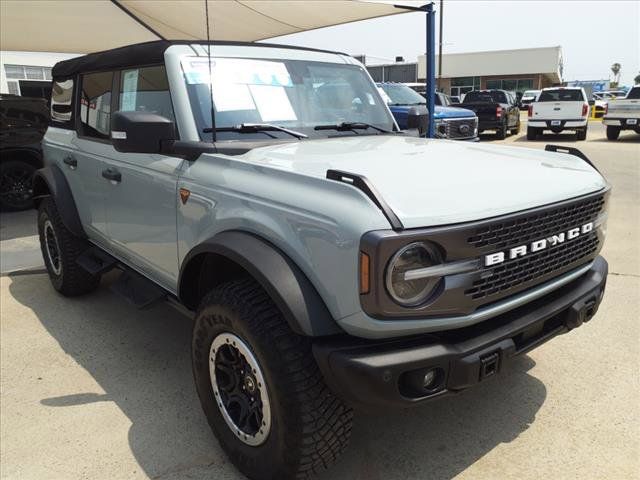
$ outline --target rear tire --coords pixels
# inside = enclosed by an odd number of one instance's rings
[[[586,140],[587,134],[587,127],[584,127],[586,128],[577,131],[576,133],[577,139],[578,141],[582,141]]]
[[[540,132],[538,128],[531,127],[527,127],[527,140],[537,140],[538,136],[540,135]]]
[[[327,388],[314,359],[309,338],[295,334],[264,290],[251,278],[228,283],[215,288],[202,301],[195,318],[192,346],[192,364],[198,394],[209,424],[222,447],[236,467],[252,480],[308,479],[334,462],[348,444],[351,432],[353,412]],[[235,359],[230,369],[229,358]],[[250,390],[252,397],[246,398]]]
[[[608,140],[610,140],[614,141],[618,139],[620,134],[621,129],[620,127],[608,125],[606,131],[606,135]]]
[[[58,212],[54,201],[51,197],[47,197],[40,203],[38,217],[38,228],[43,259],[52,284],[57,291],[66,296],[76,296],[88,293],[96,289],[100,281],[100,276],[95,276],[90,274],[76,263],[77,259],[89,246],[86,241],[73,235],[65,226]]]
[[[503,140],[505,139],[507,134],[507,129],[508,131],[506,120],[499,129],[496,130],[496,138],[499,140]]]

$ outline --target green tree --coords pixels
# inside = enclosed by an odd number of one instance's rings
[[[634,81],[634,82],[636,85],[640,84],[640,72],[639,74],[635,76]]]

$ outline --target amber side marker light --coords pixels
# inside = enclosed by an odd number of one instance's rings
[[[360,251],[360,294],[365,294],[369,293],[370,289],[370,259],[368,255]]]

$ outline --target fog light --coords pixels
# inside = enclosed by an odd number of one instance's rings
[[[437,374],[436,369],[431,369],[424,375],[423,384],[423,388],[427,390],[431,390],[435,385],[437,377]]]

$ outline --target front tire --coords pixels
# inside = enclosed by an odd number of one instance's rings
[[[90,274],[76,263],[77,259],[89,246],[85,241],[71,233],[65,226],[60,216],[54,201],[51,197],[47,197],[40,203],[38,215],[38,227],[41,249],[46,268],[53,286],[57,291],[66,296],[76,296],[88,293],[96,289],[100,281],[100,276],[95,276]]]
[[[608,140],[614,141],[618,139],[620,134],[621,128],[616,126],[608,125],[606,129],[606,135]]]
[[[265,291],[251,278],[225,284],[214,289],[203,299],[196,315],[192,346],[192,364],[197,389],[204,412],[215,435],[235,466],[252,480],[306,479],[335,461],[347,445],[350,436],[353,412],[328,389],[314,360],[309,339],[294,333]]]

